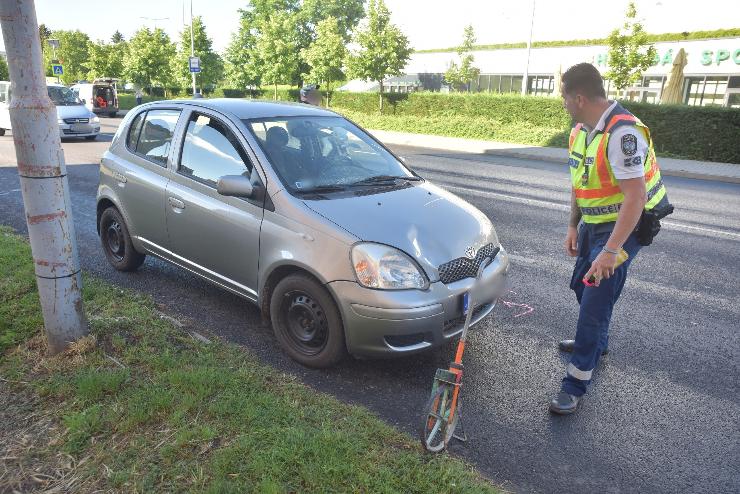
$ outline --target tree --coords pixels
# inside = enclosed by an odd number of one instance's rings
[[[625,21],[621,29],[617,28],[612,31],[607,40],[609,45],[608,62],[610,69],[604,76],[610,80],[618,90],[622,90],[640,79],[643,72],[652,65],[656,56],[656,51],[653,45],[648,43],[648,35],[644,30],[641,23],[636,21],[637,14],[635,4],[631,1],[627,9]]]
[[[256,43],[256,49],[260,57],[262,69],[262,81],[275,86],[274,99],[277,99],[277,84],[288,84],[294,81],[297,75],[299,59],[295,15],[284,12],[276,12],[266,20],[261,20],[258,26],[259,33]]]
[[[324,20],[330,18],[336,19],[340,36],[346,42],[350,41],[352,32],[364,15],[364,0],[303,0],[298,13],[302,33],[306,35],[308,39],[303,41],[313,42],[318,38],[319,34],[318,25]]]
[[[390,13],[382,0],[369,0],[368,13],[366,26],[357,33],[355,41],[360,47],[359,51],[351,55],[348,60],[349,71],[352,76],[366,81],[370,80],[379,82],[379,106],[381,113],[383,106],[383,79],[389,76],[401,75],[411,53],[411,49],[407,37],[394,25],[390,21]]]
[[[89,56],[86,65],[88,70],[87,74],[87,78],[91,80],[102,77],[108,77],[121,79],[124,74],[124,62],[127,49],[127,45],[125,42],[113,43],[106,43],[101,40],[94,43],[90,43],[88,49]]]
[[[450,61],[450,65],[445,75],[445,80],[454,87],[466,86],[467,90],[471,90],[469,84],[478,77],[480,70],[473,66],[474,58],[472,52],[476,39],[472,25],[468,25],[464,30],[463,44],[456,50],[460,59],[460,63],[459,67],[454,61]]]
[[[302,76],[305,80],[324,84],[327,95],[327,108],[330,104],[329,95],[331,88],[331,82],[345,77],[342,71],[343,63],[347,55],[347,50],[341,34],[339,23],[336,18],[330,17],[319,22],[317,29],[317,40],[307,48],[301,50],[301,55],[306,64],[310,67],[310,71]]]
[[[124,59],[124,74],[126,79],[140,86],[150,88],[154,86],[166,87],[172,80],[172,75],[170,63],[176,52],[174,44],[170,40],[168,36],[162,29],[158,28],[152,31],[147,28],[142,28],[134,34],[128,44],[129,48]]]
[[[51,32],[51,39],[59,39],[59,47],[56,51],[56,57],[63,66],[64,73],[60,78],[64,84],[69,84],[86,78],[88,70],[86,66],[88,60],[89,54],[88,50],[90,41],[88,35],[78,30],[73,31],[61,30]]]
[[[196,74],[196,80],[201,88],[212,87],[223,78],[223,60],[212,48],[212,40],[208,37],[201,16],[193,18],[193,43],[195,56],[200,58],[201,73]],[[189,58],[191,54],[191,46],[190,27],[186,25],[180,35],[180,40],[177,54],[172,63],[172,70],[176,81],[180,87],[187,87],[191,85],[192,78],[189,68]]]
[[[257,36],[253,18],[240,9],[241,17],[239,29],[232,36],[230,44],[226,47],[225,58],[226,64],[225,68],[226,78],[229,84],[236,88],[242,89],[248,87],[261,85],[261,69],[260,60],[256,48]]]
[[[115,44],[117,44],[125,41],[123,34],[118,31],[117,29],[111,37],[111,42]]]
[[[0,80],[4,81],[8,81],[10,79],[8,65],[4,57],[0,56]]]

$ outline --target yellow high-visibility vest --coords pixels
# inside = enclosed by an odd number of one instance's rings
[[[583,221],[587,223],[603,223],[616,221],[624,197],[614,175],[608,159],[607,148],[610,132],[622,125],[633,125],[642,132],[648,144],[648,151],[643,167],[648,201],[644,209],[649,210],[654,208],[666,194],[657,162],[649,129],[638,119],[618,103],[607,119],[604,131],[600,133],[587,145],[588,131],[579,123],[571,131],[569,143],[569,161],[572,183],[575,192],[577,205],[581,210]]]

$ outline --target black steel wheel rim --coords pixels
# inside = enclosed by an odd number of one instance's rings
[[[125,253],[125,243],[121,226],[117,221],[113,220],[109,224],[105,232],[106,243],[109,253],[118,261],[123,260]]]
[[[313,356],[318,354],[325,348],[328,341],[328,323],[324,310],[316,300],[304,291],[297,290],[286,293],[283,299],[281,310],[283,316],[285,331],[292,347],[297,351],[308,356]]]

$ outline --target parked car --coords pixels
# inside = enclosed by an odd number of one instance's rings
[[[9,114],[10,92],[10,82],[6,81],[0,81],[0,136],[4,136],[7,128],[9,130],[11,126]]]
[[[56,107],[60,136],[63,139],[74,137],[80,137],[90,140],[96,139],[100,132],[100,125],[98,117],[85,108],[74,92],[64,85],[50,83],[46,85],[48,95]],[[7,130],[12,130],[9,112],[9,104],[11,96],[10,89],[10,83],[0,81],[0,136],[4,135]]]
[[[476,271],[486,256],[495,256],[475,290],[474,325],[490,313],[505,285],[510,260],[488,218],[469,203],[420,177],[367,132],[336,113],[311,106],[231,99],[156,102],[139,106],[126,115],[101,163],[97,205],[98,230],[106,257],[116,270],[135,271],[149,254],[165,259],[257,304],[274,329],[277,340],[291,357],[307,366],[322,367],[337,363],[346,353],[367,358],[411,354],[441,345],[459,335],[463,325],[463,297],[473,288]]]
[[[119,110],[119,104],[117,94],[116,79],[105,78],[103,79],[96,79],[91,83],[78,83],[70,87],[78,96],[83,103],[89,110],[98,115],[103,114],[114,118]]]

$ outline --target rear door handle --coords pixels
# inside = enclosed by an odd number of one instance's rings
[[[168,197],[168,202],[173,208],[178,209],[183,209],[186,207],[185,206],[184,202],[176,198],[172,197]]]

